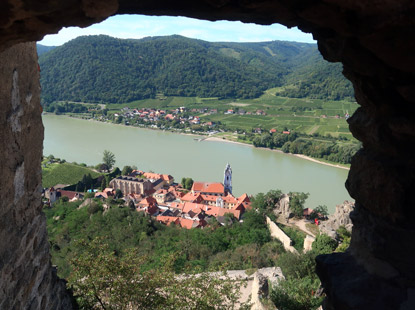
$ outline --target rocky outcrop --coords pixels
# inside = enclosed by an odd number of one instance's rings
[[[0,156],[1,160],[0,187],[1,191],[0,212],[0,309],[72,309],[71,300],[66,292],[65,283],[57,278],[55,269],[51,266],[45,216],[42,212],[41,195],[41,168],[43,129],[41,118],[39,74],[37,64],[36,48],[34,42],[16,45],[0,54],[0,112],[1,118],[0,125],[1,139]]]
[[[282,194],[279,201],[276,205],[273,211],[274,213],[278,218],[287,220],[292,216],[292,212],[290,210],[289,203],[290,199],[288,194]]]
[[[350,213],[354,210],[354,202],[345,201],[344,203],[336,206],[335,214],[330,215],[326,221],[322,221],[319,227],[320,232],[326,234],[332,238],[336,238],[337,236],[336,230],[341,226],[344,226],[351,233],[353,225],[350,217]]]
[[[263,268],[254,273],[254,277],[252,285],[250,302],[251,304],[251,310],[264,310],[266,309],[271,310],[270,306],[265,307],[262,301],[269,298],[269,284],[274,285],[278,285],[279,281],[285,279],[279,267],[270,267],[268,268]]]
[[[312,250],[312,245],[315,240],[315,237],[314,237],[310,235],[306,235],[305,239],[304,240],[303,250],[304,252],[305,253]]]

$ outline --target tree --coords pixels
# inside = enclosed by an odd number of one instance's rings
[[[67,282],[73,291],[81,309],[207,309],[236,309],[240,284],[231,280],[226,276],[221,276],[202,273],[195,275],[187,274],[177,275],[172,271],[178,255],[174,254],[162,257],[163,263],[162,267],[149,270],[142,270],[142,264],[148,259],[135,249],[129,249],[122,257],[115,254],[102,240],[95,238],[92,242],[80,241],[83,250],[72,258],[73,271]]]
[[[103,179],[102,177],[101,186],[100,187],[101,191],[105,189],[107,186],[107,182],[105,181],[107,181],[105,177]]]
[[[329,237],[329,236],[325,234],[321,234],[316,237],[316,238],[312,245],[312,251],[319,255],[320,254],[330,254],[336,249],[338,244],[337,241]]]
[[[304,254],[299,254],[288,252],[281,254],[278,259],[277,265],[280,266],[285,276],[285,280],[279,281],[278,285],[272,287],[271,294],[271,299],[277,308],[283,310],[309,310],[318,308],[321,304],[323,298],[314,295],[320,285],[320,281],[315,273],[315,259],[316,253],[312,251],[309,252]]]
[[[309,195],[308,193],[290,192],[289,194],[290,198],[290,202],[289,203],[290,209],[293,213],[295,217],[300,218],[303,216],[303,212],[305,200],[307,199]]]
[[[322,218],[324,218],[328,216],[328,210],[327,206],[323,205],[320,205],[316,207],[310,215],[310,219],[313,220],[317,218],[317,219]]]
[[[128,175],[132,173],[133,169],[131,166],[124,166],[122,170],[122,173],[121,173],[123,176]]]
[[[117,167],[115,167],[113,172],[112,173],[113,176],[116,177],[121,176],[121,170]]]
[[[185,184],[185,188],[189,190],[191,189],[194,182],[192,178],[187,178]]]
[[[103,155],[103,163],[107,165],[108,166],[108,170],[111,170],[113,166],[114,165],[116,160],[115,159],[115,155],[111,152],[108,150],[104,150]]]
[[[114,197],[116,199],[122,198],[123,196],[123,194],[121,190],[119,189],[117,189]]]
[[[183,187],[184,188],[189,190],[191,189],[194,182],[192,178],[187,178],[183,177],[181,181],[181,183]]]

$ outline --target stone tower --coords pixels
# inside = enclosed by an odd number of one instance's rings
[[[229,163],[228,163],[225,168],[224,173],[224,183],[223,181],[225,192],[231,193],[232,195],[232,170]]]

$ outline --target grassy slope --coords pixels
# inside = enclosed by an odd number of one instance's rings
[[[43,187],[49,187],[53,186],[57,184],[74,184],[81,180],[82,180],[83,175],[90,173],[93,178],[99,176],[100,174],[88,168],[68,163],[58,164],[60,163],[54,163],[45,166],[47,167],[42,167],[42,181]]]

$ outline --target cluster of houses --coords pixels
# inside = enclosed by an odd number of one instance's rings
[[[182,124],[196,125],[209,126],[209,128],[215,127],[215,122],[205,122],[201,123],[200,117],[195,115],[187,115],[190,113],[210,115],[217,114],[218,110],[217,109],[199,108],[188,109],[185,107],[180,107],[169,111],[160,109],[151,108],[131,109],[127,107],[121,108],[121,114],[114,114],[115,117],[122,116],[126,119],[131,119],[138,118],[144,122],[155,123],[162,120],[173,121],[178,121]],[[251,112],[239,108],[237,112],[233,109],[229,109],[223,113],[225,114],[254,115],[267,115],[263,110],[259,110]],[[187,112],[186,116],[182,115]]]
[[[251,208],[250,199],[246,193],[236,198],[232,193],[232,172],[229,163],[225,169],[224,183],[194,182],[190,191],[185,190],[181,184],[174,183],[173,177],[169,175],[134,170],[130,175],[116,177],[110,181],[109,187],[94,193],[95,198],[106,199],[115,196],[118,189],[122,192],[125,203],[136,208],[137,212],[142,212],[154,218],[159,222],[168,225],[174,224],[187,229],[196,228],[202,228],[208,225],[210,219],[214,218],[223,226],[231,220],[241,220],[244,211]],[[45,192],[45,196],[52,203],[62,196],[67,196],[71,202],[83,198],[83,194],[52,187]]]
[[[126,107],[121,110],[121,114],[114,114],[115,117],[122,116],[127,119],[131,119],[138,118],[144,122],[149,123],[155,123],[162,120],[170,121],[174,121],[176,120],[182,124],[197,125],[209,126],[209,128],[213,128],[216,124],[212,122],[206,122],[201,124],[200,117],[191,115],[185,116],[182,114],[186,112],[195,113],[216,114],[218,109],[214,109],[208,110],[207,108],[193,109],[189,110],[185,107],[181,107],[168,111],[160,109],[149,108],[135,109],[130,109]]]

